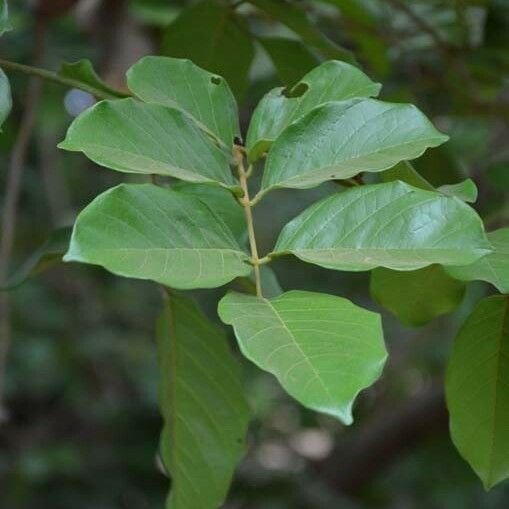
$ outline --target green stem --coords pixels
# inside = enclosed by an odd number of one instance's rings
[[[63,77],[54,72],[40,68],[26,65],[2,59],[0,59],[0,67],[32,76],[38,77],[42,79],[87,92],[99,99],[113,99],[117,97],[102,90],[97,89],[92,86],[75,79]]]
[[[247,181],[248,175],[244,165],[244,157],[243,148],[239,146],[234,146],[234,157],[237,165],[239,176],[240,185],[245,195],[239,200],[244,209],[245,213],[247,227],[251,253],[251,262],[254,268],[255,278],[256,294],[259,298],[263,297],[262,292],[260,272],[260,260],[257,247],[252,212],[252,206],[249,197],[249,193]]]

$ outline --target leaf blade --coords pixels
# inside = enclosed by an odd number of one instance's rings
[[[465,285],[449,276],[440,265],[431,265],[415,271],[395,271],[390,269],[380,268],[374,269],[371,274],[370,285],[371,294],[378,303],[396,316],[403,324],[416,327],[422,326],[437,317],[450,312],[458,306],[463,299],[465,291]]]
[[[305,261],[335,270],[360,271],[372,269],[379,266],[397,270],[416,270],[435,263],[454,266],[460,260],[476,260],[490,252],[491,248],[484,232],[482,222],[473,209],[459,200],[436,193],[418,189],[397,181],[390,183],[360,186],[326,198],[311,206],[284,227],[270,257],[290,253]]]
[[[503,228],[488,233],[488,238],[493,246],[494,251],[481,259],[470,265],[448,267],[447,271],[451,276],[464,281],[482,280],[488,282],[493,285],[502,293],[509,293],[509,228]]]
[[[209,208],[192,196],[148,184],[134,185],[122,184],[100,195],[80,213],[74,227],[69,250],[63,260],[100,265],[114,274],[141,279],[148,279],[178,289],[209,288],[223,285],[237,277],[248,275],[252,270],[247,263],[248,257],[241,249],[226,225],[218,216],[211,216]]]
[[[509,298],[505,296],[493,296],[482,300],[467,319],[456,337],[446,376],[446,397],[450,418],[450,428],[452,440],[460,453],[482,480],[486,489],[490,488],[509,477],[509,438],[507,431],[509,424],[509,397],[507,392],[509,367]]]
[[[357,97],[364,97],[377,96],[382,85],[373,81],[356,67],[341,61],[332,60],[323,63],[304,76],[292,89],[290,94],[286,93],[284,88],[277,88],[267,93],[257,106],[254,112],[250,123],[246,140],[246,146],[250,160],[254,161],[261,156],[290,124],[297,121],[307,114],[314,108],[328,102],[345,100]],[[301,96],[296,92],[304,90]]]
[[[0,132],[2,132],[1,128],[3,124],[9,115],[12,108],[12,100],[11,89],[9,81],[3,70],[0,67]]]
[[[238,186],[235,182],[230,170],[228,157],[190,120],[180,111],[155,104],[146,104],[133,99],[122,99],[113,101],[102,101],[78,116],[71,125],[63,142],[59,144],[60,148],[71,151],[81,151],[97,164],[122,172],[171,176],[192,182],[214,182],[231,189],[238,190]]]
[[[329,295],[300,291],[291,291],[271,300],[230,292],[220,302],[218,310],[223,322],[233,325],[239,345],[244,355],[261,368],[275,375],[288,393],[309,408],[326,413],[340,419],[346,424],[352,423],[351,411],[354,399],[361,390],[369,386],[379,377],[387,356],[379,316],[354,305],[346,299]]]
[[[216,137],[227,147],[231,148],[235,137],[240,136],[237,106],[233,95],[228,85],[224,79],[199,67],[189,60],[156,56],[148,56],[141,59],[127,71],[127,81],[129,89],[145,102],[152,102],[179,109],[189,115],[202,129]]]
[[[404,160],[414,159],[422,155],[427,148],[435,147],[445,142],[449,138],[437,130],[431,123],[414,105],[406,104],[386,103],[372,99],[354,100],[349,101],[331,102],[317,107],[301,119],[288,127],[276,141],[268,157],[262,183],[262,194],[279,187],[302,188],[314,187],[327,180],[344,179],[352,177],[361,172],[379,172],[387,169]]]
[[[173,295],[164,304],[163,312],[157,323],[157,334],[161,377],[160,404],[164,420],[164,426],[161,438],[161,453],[163,462],[171,475],[173,482],[167,505],[173,509],[185,509],[192,507],[215,509],[221,505],[225,498],[237,463],[245,452],[245,437],[248,421],[248,409],[243,393],[238,366],[229,348],[223,331],[210,323],[191,299],[178,295]]]

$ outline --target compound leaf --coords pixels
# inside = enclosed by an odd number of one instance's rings
[[[377,268],[372,271],[370,283],[370,288],[373,298],[382,306],[397,316],[402,323],[412,326],[421,326],[441,315],[449,313],[459,305],[463,299],[465,291],[465,284],[449,276],[440,265],[432,265],[415,271],[396,271],[384,268]]]
[[[460,263],[472,263],[490,252],[491,247],[486,237],[481,220],[473,209],[459,200],[436,193],[415,188],[404,183],[398,181],[389,183],[361,186],[328,197],[313,205],[286,225],[280,235],[272,256],[291,253],[305,261],[335,270],[359,271],[368,270],[380,266],[397,270],[415,270],[432,264],[453,265]]]
[[[331,102],[315,108],[303,118],[288,127],[277,140],[269,153],[262,183],[262,194],[275,187],[307,188],[315,186],[327,180],[344,179],[354,176],[361,172],[377,172],[388,169],[400,161],[417,158],[429,147],[435,147],[445,142],[449,138],[438,131],[424,115],[414,105],[387,103],[372,99],[355,99],[350,101]]]
[[[243,354],[261,368],[275,375],[287,392],[306,407],[335,416],[348,425],[353,421],[351,412],[354,399],[361,390],[371,385],[379,377],[387,356],[379,315],[356,306],[346,299],[330,295],[301,291],[291,291],[271,300],[232,292],[228,293],[219,303],[219,314],[223,322],[232,325]]]
[[[447,272],[454,277],[461,280],[466,281],[480,280],[489,282],[497,288],[500,292],[505,294],[509,293],[509,228],[503,228],[487,234],[489,240],[493,247],[493,252],[471,264],[472,265],[448,267]]]
[[[63,261],[74,261],[99,265],[118,275],[143,279],[149,279],[174,288],[185,289],[218,287],[237,277],[249,275],[251,269],[247,262],[248,257],[239,246],[233,235],[222,219],[198,199],[189,195],[149,184],[135,185],[122,184],[100,195],[80,213],[74,227],[70,248]]]
[[[235,467],[245,451],[245,437],[248,420],[248,410],[241,384],[238,366],[230,351],[224,333],[214,325],[209,322],[191,299],[173,294],[164,305],[164,309],[157,325],[160,371],[160,405],[164,420],[160,449],[163,463],[172,478],[172,487],[166,506],[172,509],[216,509],[222,505],[228,490]]]
[[[381,85],[372,81],[359,69],[347,63],[333,60],[325,62],[308,73],[290,91],[282,87],[274,89],[264,96],[254,111],[249,127],[246,143],[249,159],[254,161],[267,152],[274,141],[288,125],[300,119],[317,106],[332,101],[339,101],[359,97],[369,97],[378,95]]]
[[[199,67],[189,60],[154,56],[148,56],[138,61],[127,73],[127,81],[129,89],[143,101],[160,104],[181,110],[191,118],[204,130],[220,141],[226,147],[231,148],[235,137],[240,135],[237,106],[233,95],[228,85],[224,79]]]
[[[490,488],[509,477],[509,296],[493,296],[483,300],[478,304],[461,329],[455,341],[446,376],[446,395],[450,418],[450,430],[453,442],[461,454],[481,479],[486,489]]]
[[[215,182],[232,189],[238,188],[230,169],[228,156],[183,113],[175,109],[156,104],[148,104],[130,98],[114,101],[103,101],[82,113],[71,125],[64,140],[58,147],[72,151],[81,151],[97,164],[122,172],[163,175],[176,177],[190,182]]]

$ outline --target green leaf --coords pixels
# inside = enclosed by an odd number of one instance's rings
[[[486,237],[481,220],[473,209],[455,198],[447,197],[438,193],[421,190],[397,181],[392,183],[361,186],[328,197],[313,205],[285,226],[281,233],[272,256],[291,253],[305,261],[335,270],[359,271],[368,270],[380,266],[397,270],[415,270],[432,264],[453,265],[460,263],[471,263],[490,252],[491,247]]]
[[[12,30],[12,27],[9,21],[9,13],[8,4],[7,0],[0,0],[0,36],[7,32]]]
[[[71,125],[64,140],[58,147],[72,151],[81,151],[97,164],[116,170],[129,173],[154,174],[176,177],[190,182],[215,182],[232,189],[239,189],[231,173],[228,156],[222,151],[183,112],[156,104],[146,104],[130,98],[116,101],[103,101],[82,113]]]
[[[184,182],[173,184],[171,188],[187,195],[193,196],[198,199],[208,207],[214,214],[218,215],[231,231],[240,245],[244,245],[247,241],[247,230],[244,210],[230,192],[218,186],[199,184]]]
[[[136,185],[122,184],[100,195],[80,213],[74,227],[70,248],[63,261],[74,261],[99,265],[117,275],[152,280],[170,287],[184,289],[218,287],[240,276],[247,276],[252,268],[247,264],[248,256],[242,251],[230,230],[218,215],[196,198],[180,192],[148,184]]]
[[[302,76],[310,71],[320,63],[318,59],[301,41],[278,37],[259,37],[258,40],[272,61],[281,80],[287,87],[295,85],[299,81]]]
[[[180,58],[188,58],[200,67],[224,77],[231,87],[237,98],[242,97],[248,85],[248,74],[254,55],[254,45],[244,21],[237,16],[232,8],[227,5],[223,6],[213,0],[204,0],[196,4],[185,8],[174,22],[168,26],[164,34],[162,45],[162,53],[168,56]]]
[[[121,98],[129,96],[127,94],[111,87],[98,76],[89,59],[83,59],[76,62],[70,63],[62,63],[58,73],[59,76],[74,80],[89,87],[92,94],[100,97],[115,98]]]
[[[385,170],[381,173],[382,179],[385,182],[401,181],[411,185],[411,186],[430,191],[435,191],[435,187],[429,182],[419,173],[417,171],[411,163],[407,161],[403,161],[389,169]]]
[[[200,127],[227,147],[232,148],[234,138],[240,135],[237,106],[233,95],[228,85],[224,79],[199,67],[189,60],[161,57],[148,56],[137,62],[127,73],[127,81],[129,89],[143,101],[160,104],[181,110],[196,122]]]
[[[450,430],[453,441],[459,452],[482,480],[486,489],[490,488],[509,477],[509,296],[494,296],[482,300],[467,319],[456,338],[446,377],[446,395],[450,418]]]
[[[315,27],[308,17],[305,10],[299,6],[286,0],[249,0],[249,2],[268,14],[272,19],[288,27],[299,36],[306,45],[313,47],[321,52],[325,58],[342,60],[351,63],[355,63],[355,59],[352,53],[329,39]]]
[[[219,314],[224,323],[233,325],[242,353],[261,368],[275,375],[287,392],[306,407],[337,417],[347,424],[352,422],[352,407],[354,399],[361,390],[371,385],[380,375],[387,357],[379,315],[356,306],[346,299],[330,295],[301,291],[290,291],[272,300],[230,292],[219,303]]]
[[[250,160],[254,161],[267,151],[276,138],[283,132],[285,128],[303,117],[316,107],[327,102],[343,100],[359,97],[368,97],[378,95],[381,85],[372,81],[357,68],[347,63],[336,61],[327,61],[306,74],[289,92],[283,88],[276,88],[266,94],[255,109],[250,123],[246,141],[246,146]]]
[[[456,184],[444,185],[440,186],[437,190],[449,196],[454,196],[461,200],[469,203],[473,203],[477,200],[478,192],[477,188],[474,182],[469,178],[465,180]]]
[[[438,131],[424,115],[413,105],[387,103],[371,99],[327,103],[314,109],[303,118],[288,127],[276,141],[268,157],[262,184],[262,194],[275,187],[306,188],[315,186],[327,180],[344,179],[352,177],[363,171],[376,172],[388,169],[400,161],[417,158],[429,147],[435,147],[445,142],[449,138]]]
[[[451,276],[464,281],[470,281],[479,280],[486,281],[492,284],[502,293],[509,294],[509,228],[503,228],[498,230],[488,233],[488,238],[493,247],[493,252],[470,265],[448,267],[447,271]]]
[[[236,465],[245,452],[245,438],[248,421],[248,409],[244,396],[237,362],[231,354],[223,331],[210,323],[192,300],[181,296],[172,295],[164,305],[164,310],[158,322],[157,331],[161,380],[160,389],[160,404],[164,422],[161,444],[162,461],[172,478],[172,487],[166,507],[173,509],[217,509],[225,499]]]
[[[4,286],[0,286],[0,290],[11,290],[23,284],[29,278],[38,274],[57,263],[61,261],[63,256],[69,247],[69,243],[72,231],[70,227],[65,227],[53,231],[49,237],[7,281]]]
[[[449,313],[457,307],[463,299],[465,291],[465,285],[447,275],[443,268],[437,264],[414,271],[396,271],[384,268],[375,268],[371,275],[370,289],[373,297],[379,304],[398,317],[402,323],[412,326],[421,326],[441,315]]]
[[[12,106],[12,100],[10,84],[8,79],[3,70],[0,67],[0,132],[2,132],[2,125],[10,113]]]

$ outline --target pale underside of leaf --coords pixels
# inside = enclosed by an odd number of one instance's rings
[[[243,252],[224,221],[198,199],[185,194],[147,184],[143,185],[121,185],[100,195],[79,215],[74,228],[70,249],[63,260],[89,263],[102,266],[111,272],[123,276],[152,280],[171,287],[181,289],[218,287],[237,277],[248,275],[251,271],[247,254]]]
[[[353,271],[369,270],[378,266],[401,270],[414,270],[436,263],[444,265],[455,265],[460,260],[474,261],[489,253],[491,248],[484,232],[482,222],[473,209],[455,198],[415,188],[397,181],[392,183],[363,186],[330,196],[312,206],[285,226],[270,257],[291,253],[303,260],[331,269]]]
[[[351,411],[354,399],[361,390],[369,386],[379,377],[387,356],[379,316],[354,305],[346,299],[329,295],[298,291],[292,291],[270,300],[231,292],[220,301],[219,314],[224,322],[233,325],[242,353],[260,367],[275,375],[287,392],[301,403],[309,408],[335,416],[348,425],[352,422]]]
[[[160,403],[164,421],[164,427],[161,439],[161,454],[163,462],[172,479],[172,486],[167,505],[168,509],[217,509],[225,499],[236,464],[244,453],[248,416],[248,411],[241,384],[238,366],[230,351],[223,331],[211,324],[191,299],[172,294],[169,300],[165,302],[163,313],[159,320],[157,329],[161,383],[160,387]]]
[[[461,329],[455,341],[454,347],[447,371],[446,384],[447,403],[450,416],[450,428],[453,441],[460,453],[467,461],[482,480],[487,490],[509,477],[509,299],[505,296],[495,296],[484,299],[478,304]]]
[[[237,107],[234,97],[228,85],[224,79],[199,67],[189,60],[155,56],[148,56],[137,62],[127,73],[127,81],[130,90],[144,101],[156,103],[181,110],[196,122],[202,129],[221,142],[224,147],[231,149],[235,137],[240,135]]]
[[[303,118],[286,129],[277,140],[269,153],[262,183],[262,194],[275,187],[306,188],[315,186],[327,180],[344,179],[354,176],[361,172],[377,172],[385,170],[402,161],[417,158],[429,147],[435,147],[445,142],[449,137],[436,130],[429,120],[413,105],[386,103],[372,99],[356,99],[349,101],[331,102],[315,108]]]

